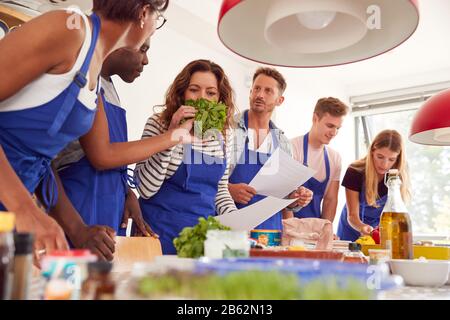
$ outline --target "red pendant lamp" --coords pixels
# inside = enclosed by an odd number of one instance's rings
[[[450,146],[450,89],[443,91],[428,99],[422,107],[418,111],[416,114],[411,127],[409,139],[416,143],[428,145]]]
[[[419,13],[417,0],[223,0],[218,23],[218,35],[224,45],[235,53],[245,58],[261,63],[289,67],[319,67],[346,64],[371,58],[393,49],[408,39],[418,27]]]

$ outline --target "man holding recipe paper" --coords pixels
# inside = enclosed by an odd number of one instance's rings
[[[277,175],[281,160],[288,155],[289,160],[292,156],[290,143],[281,130],[276,127],[270,119],[275,108],[283,103],[284,99],[283,95],[286,85],[284,77],[276,70],[272,68],[259,68],[255,73],[249,99],[250,109],[236,116],[235,121],[237,123],[231,157],[232,161],[230,168],[229,191],[238,209],[244,208],[265,198],[266,197],[249,185],[258,173],[264,166],[266,162],[272,160],[270,168],[266,167],[267,171],[272,171],[272,178]],[[308,205],[312,198],[312,192],[304,187],[298,187],[300,183],[285,194],[277,196],[282,197],[287,196],[291,199],[298,199],[287,207],[288,210],[299,210],[303,207]],[[282,213],[281,210],[259,225],[254,229],[282,229]]]

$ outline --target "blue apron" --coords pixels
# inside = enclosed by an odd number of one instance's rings
[[[107,170],[98,170],[92,166],[86,156],[85,156],[77,162],[70,165],[59,172],[60,177],[67,195],[87,225],[105,225],[114,229],[119,235],[123,235],[125,230],[119,228],[122,220],[129,183],[131,188],[135,186],[134,182],[128,175],[126,166],[115,169]],[[124,142],[128,141],[127,133],[126,112],[123,108],[107,102],[102,88],[102,97],[109,128],[109,137],[111,143]]]
[[[184,145],[184,152],[183,161],[174,174],[174,175],[164,182],[159,190],[155,195],[148,199],[138,198],[144,219],[150,226],[155,233],[159,235],[161,243],[163,254],[176,254],[176,250],[173,244],[173,239],[176,238],[184,227],[191,227],[197,224],[200,217],[206,218],[215,214],[215,200],[218,190],[218,185],[225,172],[226,166],[226,160],[212,157],[194,150],[191,145]],[[200,159],[202,160],[193,162],[188,159]]]
[[[363,186],[362,191],[359,195],[359,200],[360,204],[359,209],[359,215],[362,222],[366,224],[370,225],[375,228],[379,225],[380,219],[381,214],[387,199],[387,194],[380,199],[376,202],[379,207],[368,206],[365,195],[365,186]],[[345,205],[342,211],[339,223],[338,228],[337,234],[341,240],[353,241],[357,240],[361,236],[360,232],[352,228],[349,223],[347,218],[348,216],[347,210],[347,206]]]
[[[240,159],[229,178],[229,182],[233,184],[244,183],[248,185],[264,165],[266,161],[270,158],[271,154],[262,153],[250,150],[248,146],[249,140],[247,136],[245,143],[245,146]],[[282,230],[282,211],[276,213],[268,219],[256,227],[255,229]],[[240,209],[249,206],[267,197],[265,196],[256,194],[246,205],[243,204],[235,203],[237,208]],[[271,133],[274,141],[274,151],[278,146],[278,140],[274,133],[272,124],[270,124]],[[248,111],[245,111],[244,116],[245,125],[248,131]]]
[[[33,194],[42,180],[42,193],[44,204],[47,208],[54,206],[57,200],[57,188],[55,179],[50,165],[53,158],[70,142],[77,139],[91,128],[97,110],[89,109],[78,100],[79,91],[88,84],[86,77],[95,48],[100,28],[100,19],[93,13],[92,18],[93,23],[92,40],[85,61],[69,86],[52,100],[39,106],[22,110],[0,112],[0,143],[13,169],[29,192]],[[0,210],[4,210],[4,206],[0,202]]]
[[[330,166],[328,154],[326,147],[324,147],[324,156],[326,173],[326,177],[324,181],[320,182],[312,176],[303,186],[313,191],[313,199],[307,206],[303,208],[298,212],[294,213],[294,216],[298,218],[321,218],[321,205],[327,186],[328,182],[330,178]],[[308,146],[309,132],[303,137],[303,165],[308,166]]]

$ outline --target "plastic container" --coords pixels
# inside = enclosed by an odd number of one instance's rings
[[[46,300],[72,300],[73,298],[73,293],[74,289],[72,284],[68,281],[64,279],[51,279],[47,284],[45,289],[44,298]]]
[[[368,249],[369,257],[369,262],[371,265],[375,265],[383,263],[387,263],[390,259],[391,257],[390,255],[391,251],[386,249]]]
[[[367,264],[368,262],[367,258],[366,257],[361,251],[361,245],[358,243],[353,242],[349,244],[349,251],[344,253],[342,260],[344,262],[352,263]]]
[[[213,272],[219,275],[225,275],[234,272],[258,270],[263,271],[279,271],[285,274],[290,273],[296,274],[299,277],[302,284],[306,284],[312,281],[327,281],[327,279],[336,279],[340,285],[344,286],[350,281],[356,280],[365,284],[373,278],[375,273],[380,275],[379,286],[374,286],[373,290],[385,290],[398,287],[398,282],[382,270],[382,266],[369,266],[366,264],[348,263],[343,263],[339,261],[304,259],[274,258],[251,258],[214,260],[201,258],[195,262],[195,273],[206,273]]]
[[[250,242],[247,235],[247,232],[243,231],[210,230],[207,233],[207,238],[204,244],[204,253],[205,257],[213,259],[219,259],[233,257],[248,257],[250,249]]]
[[[82,282],[87,278],[88,273],[87,267],[88,263],[97,261],[97,256],[93,255],[89,250],[71,250],[67,251],[55,251],[43,258],[42,263],[42,268],[41,273],[43,277],[47,279],[49,285],[52,280],[58,279],[65,281],[73,288],[71,298],[73,300],[79,300],[80,296]],[[63,288],[59,283],[56,288]]]

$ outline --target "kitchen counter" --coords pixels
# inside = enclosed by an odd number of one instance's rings
[[[406,286],[390,290],[379,292],[377,299],[380,300],[450,300],[450,286],[446,286],[437,288],[423,287],[416,287]],[[117,283],[116,288],[117,295],[116,298],[120,300],[136,299],[139,298],[130,291],[129,283],[130,277],[130,273],[113,273],[113,277]],[[39,300],[43,296],[45,283],[43,279],[39,278],[34,278],[32,282],[30,300]]]
[[[386,291],[381,292],[378,296],[378,300],[450,300],[450,286],[446,286],[437,288],[423,287],[415,287],[405,286],[397,289]]]

